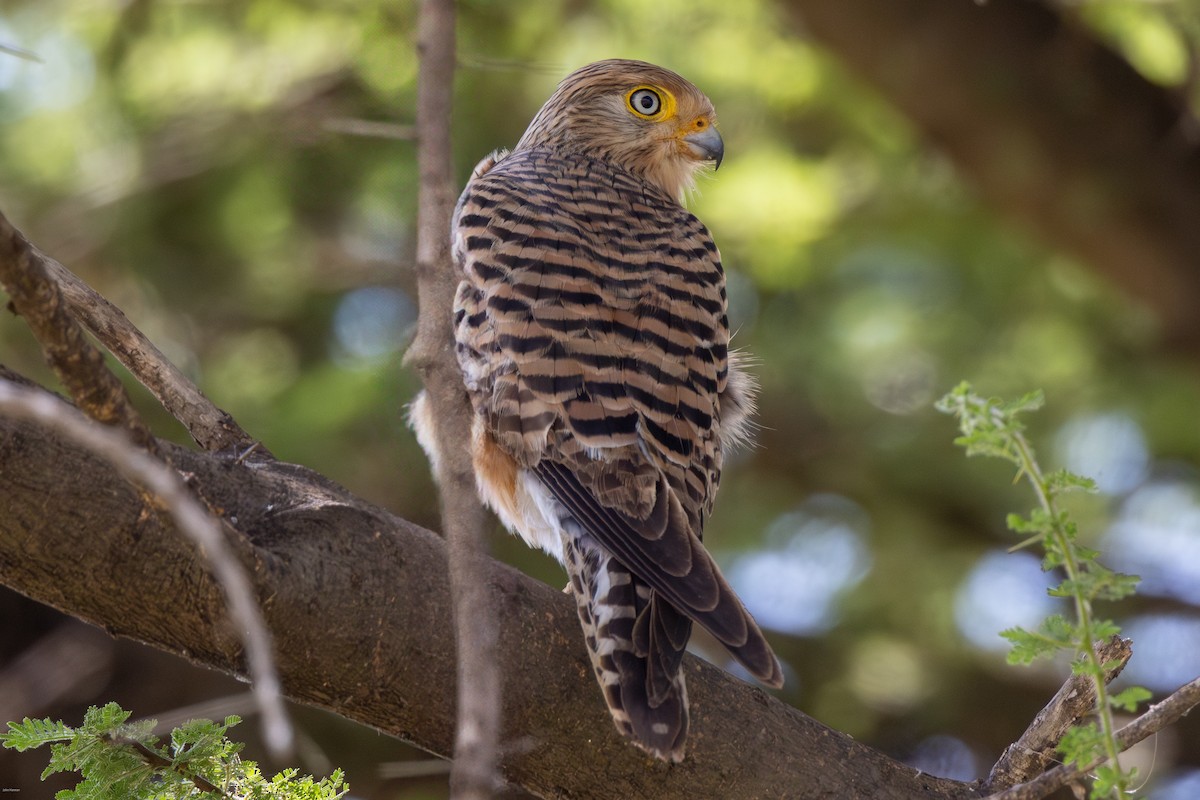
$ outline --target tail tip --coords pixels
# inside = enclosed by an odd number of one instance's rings
[[[669,747],[665,747],[643,740],[632,734],[626,734],[630,742],[644,752],[661,761],[674,764],[682,762],[686,754],[686,746],[684,741],[679,740]]]
[[[781,689],[785,681],[782,665],[778,658],[772,654],[771,661],[771,671],[758,679],[766,686],[773,689]]]

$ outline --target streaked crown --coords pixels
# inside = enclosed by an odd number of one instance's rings
[[[572,152],[610,162],[639,176],[677,199],[692,185],[695,172],[708,162],[719,167],[723,154],[723,142],[715,127],[716,113],[710,100],[691,83],[673,72],[645,62],[614,59],[592,63],[568,75],[536,115],[515,149],[547,149],[559,152]]]

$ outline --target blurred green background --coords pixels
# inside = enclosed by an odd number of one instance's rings
[[[728,268],[734,343],[753,352],[762,392],[758,445],[732,459],[707,533],[710,545],[788,664],[784,699],[829,725],[935,774],[979,778],[1063,680],[1065,664],[1026,669],[1005,666],[999,629],[1035,622],[1056,606],[1032,554],[1006,554],[1005,513],[1029,509],[1034,500],[1002,464],[968,460],[953,444],[955,422],[933,411],[933,400],[964,378],[988,395],[1044,389],[1049,406],[1031,420],[1031,435],[1047,467],[1066,466],[1099,479],[1103,493],[1073,503],[1085,536],[1106,552],[1109,565],[1146,578],[1141,596],[1111,612],[1136,642],[1126,678],[1164,694],[1200,673],[1200,378],[1195,361],[1163,347],[1154,313],[1080,263],[996,218],[910,125],[768,0],[469,1],[460,4],[454,145],[460,182],[487,151],[512,144],[561,76],[590,60],[618,56],[654,61],[684,74],[713,98],[727,146],[726,161],[690,204],[713,231]],[[39,61],[0,53],[0,209],[35,242],[119,305],[205,392],[281,458],[311,466],[400,515],[437,529],[435,496],[425,460],[401,417],[419,382],[399,364],[417,318],[412,270],[417,182],[414,143],[404,136],[415,105],[415,4],[409,0],[2,0],[0,43],[35,53]],[[9,593],[0,595],[0,717],[55,716],[77,722],[87,704],[116,700],[140,715],[173,718],[210,699],[200,714],[251,713],[239,683],[92,630]],[[346,769],[354,798],[445,798],[445,777],[396,777],[423,754],[326,714],[300,709],[303,770]],[[1188,75],[1195,2],[1113,2],[1063,4],[1153,82],[1178,86]],[[1200,797],[1200,720],[1190,719],[1136,754],[1157,799]],[[0,362],[54,386],[21,319],[0,317]],[[0,753],[0,785],[37,798],[50,792],[36,781],[47,755]],[[560,568],[495,528],[493,553],[554,586],[564,582]],[[183,440],[183,430],[139,390],[137,403],[159,434]],[[355,134],[362,122],[388,122],[397,138]],[[237,730],[260,756],[253,723]]]

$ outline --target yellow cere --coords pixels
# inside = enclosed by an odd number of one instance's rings
[[[675,96],[669,91],[659,86],[651,85],[638,85],[629,90],[625,96],[627,107],[641,118],[657,122],[669,119],[675,116],[677,109],[677,102]],[[644,114],[635,108],[632,101],[633,95],[642,90],[648,90],[654,92],[660,99],[660,108],[655,114],[649,115]]]

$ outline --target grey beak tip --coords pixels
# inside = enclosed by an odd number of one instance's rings
[[[704,160],[712,161],[714,165],[714,170],[719,168],[723,160],[724,148],[723,140],[715,128],[710,126],[702,131],[688,135],[684,139],[691,147],[694,153]]]

